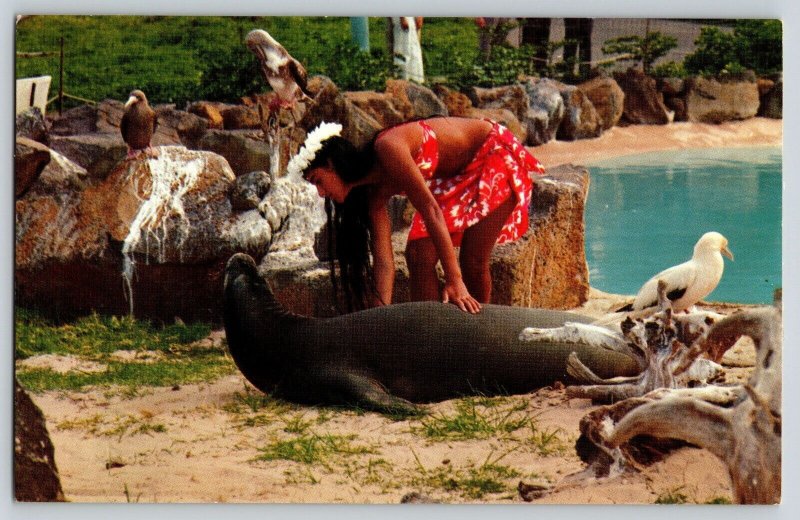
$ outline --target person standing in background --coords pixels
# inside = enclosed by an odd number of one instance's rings
[[[392,49],[394,65],[400,78],[424,84],[424,70],[419,36],[423,21],[423,17],[393,17],[388,19],[387,30],[388,48]]]
[[[502,45],[506,40],[509,29],[513,27],[513,18],[485,17],[477,17],[474,22],[478,28],[479,50],[481,61],[488,62],[491,56],[492,48],[497,45]]]

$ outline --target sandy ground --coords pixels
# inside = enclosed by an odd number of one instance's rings
[[[479,403],[474,408],[496,425],[522,418],[526,426],[476,439],[432,439],[423,432],[438,416],[453,416],[464,401],[455,400],[428,405],[429,417],[394,420],[378,414],[259,402],[260,395],[237,373],[212,382],[178,387],[144,389],[133,396],[109,391],[50,392],[31,395],[46,415],[65,494],[73,502],[244,502],[299,503],[397,503],[405,494],[416,491],[439,501],[451,503],[523,503],[515,488],[519,481],[547,486],[551,491],[533,503],[652,503],[676,498],[691,503],[733,499],[725,466],[708,451],[684,447],[643,471],[601,481],[576,475],[585,468],[573,449],[580,419],[594,408],[588,400],[568,399],[561,389],[546,388],[531,394],[495,399],[488,408]],[[597,139],[572,143],[553,142],[533,150],[546,165],[577,163],[642,151],[696,147],[775,145],[781,144],[781,121],[757,119],[723,125],[676,124],[665,127],[615,128]],[[339,451],[307,463],[284,460],[259,460],[270,448],[301,437],[323,446],[325,439],[337,439]],[[753,345],[741,341],[724,360],[728,381],[744,381],[754,361]],[[593,290],[591,300],[578,311],[599,316],[620,301],[618,297]],[[488,475],[502,485],[483,494],[469,493],[477,481]],[[92,370],[55,356],[44,362],[64,370]],[[213,332],[210,348],[224,348],[222,331]]]
[[[565,163],[584,164],[626,155],[664,150],[675,150],[701,148],[747,147],[756,146],[782,146],[783,121],[764,118],[753,118],[744,121],[736,122],[729,122],[718,125],[682,122],[665,125],[614,127],[604,133],[598,138],[575,141],[551,141],[543,145],[531,148],[532,152],[546,168]]]

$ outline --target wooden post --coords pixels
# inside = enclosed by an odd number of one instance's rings
[[[64,87],[63,83],[64,77],[64,39],[63,35],[60,39],[60,53],[59,76],[59,92],[58,96],[59,102],[59,116],[62,115],[63,109]]]

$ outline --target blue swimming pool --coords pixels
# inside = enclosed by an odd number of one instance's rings
[[[695,242],[704,232],[714,230],[725,235],[735,256],[735,262],[727,260],[723,279],[708,300],[748,303],[771,303],[774,289],[781,286],[781,208],[782,202],[781,149],[773,147],[687,150],[638,154],[589,164],[591,182],[585,214],[586,228],[586,251],[591,285],[603,291],[634,295],[642,283],[662,269],[690,259]]]

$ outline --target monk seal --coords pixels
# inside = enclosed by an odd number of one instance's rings
[[[567,322],[590,322],[591,318],[568,312],[487,304],[475,315],[461,311],[454,305],[435,302],[412,302],[374,308],[330,318],[305,317],[288,312],[275,298],[268,284],[258,273],[254,260],[246,254],[236,254],[227,262],[224,286],[224,324],[229,350],[238,368],[251,383],[264,392],[298,403],[355,406],[388,413],[419,411],[413,403],[425,403],[472,395],[501,395],[527,393],[558,381],[572,382],[566,371],[566,360],[571,352],[577,352],[581,360],[600,377],[630,376],[641,372],[637,361],[626,355],[600,348],[555,341],[534,344],[520,339],[520,332],[527,327],[558,327]]]

